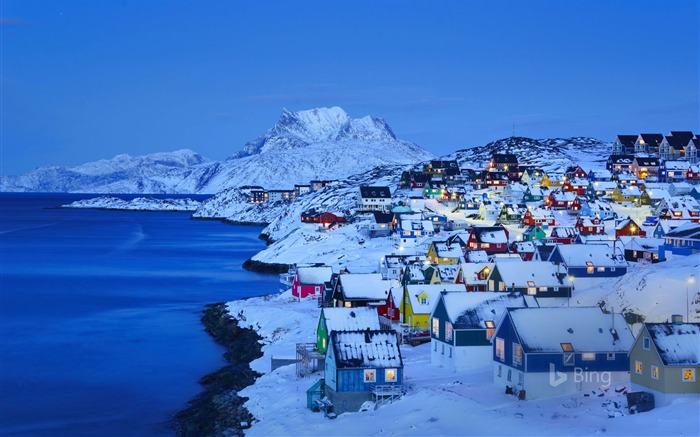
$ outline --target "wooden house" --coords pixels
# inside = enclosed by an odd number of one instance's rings
[[[373,307],[345,308],[341,307],[336,308],[322,308],[319,318],[316,334],[316,347],[319,352],[325,355],[328,345],[331,332],[336,331],[350,331],[381,330],[377,309]]]
[[[561,210],[570,209],[575,199],[576,195],[572,192],[563,192],[559,190],[553,190],[550,194],[545,201],[545,206],[550,209]]]
[[[578,178],[574,178],[570,179],[567,179],[562,186],[561,190],[564,192],[571,192],[578,196],[586,195],[588,186],[590,182],[586,179]]]
[[[523,199],[522,197],[523,202],[540,202],[544,200],[549,194],[549,190],[545,187],[537,187],[534,186],[526,188],[523,194]]]
[[[658,180],[659,168],[659,162],[658,158],[654,157],[647,157],[637,156],[634,160],[631,167],[631,172],[638,178],[644,180]]]
[[[325,283],[330,281],[333,272],[331,266],[298,266],[295,271],[291,287],[293,296],[301,299],[309,297],[320,297],[325,287]]]
[[[622,314],[604,314],[599,307],[565,307],[561,308],[508,308],[496,328],[493,344],[494,383],[501,388],[518,395],[520,399],[534,399],[552,397],[594,389],[607,385],[628,380],[629,360],[627,354],[635,339]],[[582,369],[586,370],[588,378],[582,378]]]
[[[496,292],[509,292],[541,298],[571,298],[572,285],[567,278],[567,271],[565,267],[559,266],[547,261],[513,262],[501,262],[497,261],[487,280],[487,291]]]
[[[625,218],[627,219],[622,219],[616,224],[615,229],[615,237],[618,238],[622,236],[646,236],[646,231],[643,230],[634,220],[629,217]]]
[[[514,242],[512,246],[512,251],[518,255],[524,261],[529,261],[533,260],[535,254],[537,249],[536,248],[537,245],[535,241],[520,241],[518,242]]]
[[[485,178],[486,186],[491,189],[496,190],[503,191],[510,181],[509,177],[509,173],[505,172],[494,171],[490,171],[486,173]]]
[[[665,253],[662,248],[664,244],[664,239],[660,238],[634,237],[621,237],[620,240],[623,243],[625,259],[630,262],[645,261],[651,263],[657,263],[665,260]]]
[[[638,187],[634,186],[629,186],[625,188],[618,186],[613,192],[610,197],[613,202],[622,203],[638,203],[641,195],[641,191]]]
[[[501,226],[476,226],[471,229],[468,245],[468,250],[484,250],[487,254],[508,253],[508,235],[506,230]]]
[[[540,226],[536,225],[530,225],[523,231],[522,238],[525,241],[543,240],[548,237],[545,232]]]
[[[581,216],[591,217],[598,216],[603,220],[607,220],[616,218],[617,214],[609,203],[604,201],[598,200],[588,200],[581,208],[578,214]]]
[[[489,364],[492,359],[492,338],[497,324],[507,307],[513,307],[518,308],[527,306],[524,298],[520,296],[501,293],[478,293],[442,292],[431,314],[431,364],[445,368],[451,371],[458,371]]]
[[[518,160],[515,154],[504,154],[494,153],[491,157],[489,164],[489,172],[503,172],[507,173],[511,172],[517,175],[518,167]]]
[[[655,226],[651,236],[654,238],[664,238],[667,233],[672,230],[683,224],[692,222],[692,220],[659,220]]]
[[[456,283],[463,284],[467,292],[481,292],[486,291],[487,281],[488,276],[493,268],[494,263],[487,260],[479,262],[468,262],[460,264],[455,281]]]
[[[617,135],[612,145],[612,155],[633,155],[635,150],[635,143],[637,139],[638,135]]]
[[[612,177],[612,172],[607,169],[598,169],[596,170],[590,170],[588,173],[588,180],[592,182],[611,181]]]
[[[295,196],[295,192],[292,188],[292,190],[268,190],[268,202],[272,203],[279,201],[289,201],[294,200]]]
[[[674,131],[664,137],[659,146],[659,155],[660,159],[665,161],[681,159],[685,157],[685,150],[689,142],[694,136],[693,132],[689,131]]]
[[[691,222],[680,226],[668,232],[664,237],[664,250],[675,255],[691,255],[700,253],[700,223]]]
[[[629,353],[630,363],[630,380],[633,391],[644,391],[653,394],[655,407],[665,406],[680,398],[700,399],[700,323],[684,323],[681,316],[673,316],[673,323],[644,323],[640,332]]]
[[[611,155],[608,159],[606,165],[606,169],[610,171],[614,175],[620,173],[630,172],[634,158],[634,154],[622,154],[620,155]]]
[[[577,220],[575,227],[579,234],[586,235],[605,234],[605,225],[601,218],[596,216],[592,217],[580,216]]]
[[[441,291],[458,292],[466,292],[464,284],[456,284],[423,284],[407,285],[404,289],[404,297],[403,322],[413,329],[420,331],[428,331],[430,320],[430,314],[439,298]]]
[[[574,240],[578,234],[576,227],[568,226],[554,226],[548,240],[554,242],[558,244],[572,244]]]
[[[391,192],[388,186],[360,186],[360,200],[358,208],[363,211],[382,211],[387,213],[391,211]]]
[[[613,176],[613,181],[617,182],[618,185],[622,187],[639,186],[643,185],[643,181],[638,178],[632,173],[618,173]]]
[[[574,179],[587,179],[588,175],[582,167],[575,165],[573,166],[569,166],[566,170],[564,175],[567,181]]]
[[[698,181],[700,181],[700,165],[695,164],[691,164],[688,168],[685,174],[685,179],[689,182],[693,184],[698,184]]]
[[[400,397],[403,383],[403,363],[396,331],[364,330],[366,331],[333,331],[330,336],[330,342],[325,360],[325,394],[333,405],[336,414],[353,411],[358,411],[363,403],[371,400],[375,401],[390,393]]]
[[[440,283],[439,273],[436,267],[430,264],[428,260],[425,262],[416,262],[408,264],[405,269],[401,281],[401,285],[404,287],[409,284],[433,284]]]
[[[594,181],[596,182],[590,182],[586,191],[586,196],[590,198],[594,198],[596,199],[607,196],[610,196],[618,186],[617,182],[611,181]]]
[[[389,290],[387,298],[384,304],[378,305],[376,306],[378,315],[384,318],[393,324],[401,321],[401,300],[403,296],[403,286],[392,286]]]
[[[523,216],[521,224],[524,226],[536,225],[544,228],[552,226],[555,226],[556,222],[553,212],[538,208],[533,208],[527,210]]]
[[[637,139],[635,143],[635,154],[658,154],[659,152],[660,145],[663,140],[663,134],[654,133],[650,134],[648,133],[646,134],[640,134]]]
[[[560,245],[556,246],[549,257],[549,261],[561,265],[566,268],[569,275],[575,278],[580,277],[586,278],[615,277],[625,275],[628,268],[628,263],[624,258],[624,254],[621,247],[611,246],[607,244],[572,244],[568,245]]]
[[[338,307],[352,307],[375,306],[385,304],[393,281],[386,281],[382,279],[381,273],[359,274],[361,273],[351,274],[340,274],[333,290],[333,306]]]
[[[659,167],[659,182],[672,182],[683,181],[687,179],[687,172],[691,164],[687,161],[675,161],[668,160],[664,161],[661,161]]]
[[[458,264],[463,258],[463,252],[461,247],[457,244],[451,245],[444,241],[433,241],[430,245],[427,254],[428,259],[434,264]]]

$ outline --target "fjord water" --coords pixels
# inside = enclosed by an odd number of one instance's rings
[[[240,265],[265,245],[257,237],[261,228],[226,225],[216,221],[189,221],[189,213],[104,211],[50,208],[91,195],[19,194],[2,193],[0,197],[0,434],[11,436],[149,436],[172,435],[169,423],[174,413],[185,407],[188,400],[200,392],[198,378],[223,366],[222,349],[204,332],[199,320],[204,304],[272,293],[279,288],[275,277],[244,271]]]

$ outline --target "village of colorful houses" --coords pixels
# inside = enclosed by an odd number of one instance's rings
[[[308,392],[308,408],[336,413],[356,411],[369,400],[378,405],[400,399],[404,392],[401,347],[430,347],[431,363],[457,372],[492,363],[494,390],[503,390],[524,402],[598,388],[602,381],[585,375],[606,375],[608,384],[624,383],[632,413],[666,405],[680,397],[700,397],[700,316],[696,313],[668,314],[666,321],[643,324],[633,333],[634,313],[604,312],[604,308],[569,305],[580,279],[622,277],[631,269],[700,255],[700,166],[696,157],[700,139],[691,132],[672,132],[668,134],[620,135],[614,140],[606,168],[592,169],[573,165],[563,174],[552,174],[518,161],[514,154],[494,153],[486,168],[462,168],[455,159],[430,161],[422,169],[404,172],[398,188],[371,185],[359,187],[356,215],[351,218],[337,211],[309,210],[298,218],[306,226],[329,232],[360,219],[369,220],[365,230],[368,238],[385,238],[391,242],[373,273],[335,270],[322,262],[294,266],[280,279],[296,298],[317,300],[320,311],[315,343],[299,343],[296,347],[296,372],[299,377],[311,377],[315,382]],[[329,181],[316,181],[287,192],[250,191],[250,202],[270,202],[272,197],[289,198],[322,189]],[[697,291],[699,272],[682,279]]]

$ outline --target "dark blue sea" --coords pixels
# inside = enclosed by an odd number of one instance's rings
[[[279,289],[276,277],[248,272],[240,268],[243,262],[265,246],[258,236],[262,228],[233,226],[214,221],[189,221],[189,213],[82,210],[51,208],[92,195],[20,194],[1,193],[0,206],[0,434],[8,436],[151,436],[172,435],[170,420],[200,389],[198,378],[223,366],[222,349],[205,333],[199,319],[205,304],[273,293]]]

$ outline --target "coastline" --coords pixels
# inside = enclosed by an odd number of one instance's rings
[[[215,342],[225,347],[224,357],[228,364],[219,370],[204,376],[200,380],[204,390],[188,403],[188,407],[177,413],[174,417],[173,428],[177,436],[229,435],[244,436],[244,429],[248,429],[255,418],[243,405],[249,399],[239,395],[239,391],[253,384],[261,374],[251,369],[250,364],[253,360],[263,357],[261,338],[254,329],[239,327],[239,321],[230,314],[225,303],[208,304],[201,319],[207,333],[211,335]]]

